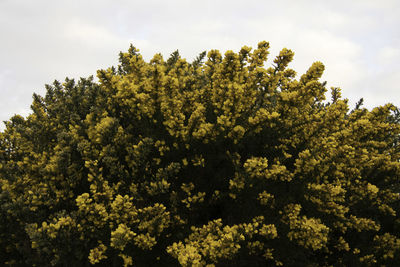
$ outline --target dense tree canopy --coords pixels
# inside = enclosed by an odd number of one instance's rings
[[[159,53],[146,63],[136,48],[131,47],[127,53],[121,53],[119,67],[97,71],[98,81],[91,79],[69,80],[48,86],[46,96],[33,95],[32,114],[25,118],[17,115],[6,122],[6,128],[0,135],[0,258],[3,264],[15,266],[174,266],[370,266],[376,265],[398,266],[400,259],[400,185],[399,111],[391,104],[369,110],[360,107],[361,102],[351,111],[339,88],[331,88],[331,101],[325,101],[326,83],[319,80],[324,70],[323,64],[317,61],[302,75],[296,79],[296,72],[288,67],[295,53],[284,48],[271,64],[266,62],[270,44],[261,41],[255,50],[245,46],[237,53],[228,50],[223,57],[216,49],[202,54],[191,64],[174,52],[166,62]]]

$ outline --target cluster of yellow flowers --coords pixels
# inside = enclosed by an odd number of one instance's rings
[[[285,210],[287,214],[284,215],[282,219],[288,223],[290,230],[287,235],[290,240],[295,240],[299,245],[316,250],[320,249],[324,247],[328,241],[329,228],[320,222],[321,220],[312,218],[308,218],[305,216],[300,217],[301,206],[298,204],[290,204],[286,206]]]
[[[185,239],[185,243],[179,242],[173,244],[167,248],[168,252],[178,259],[179,263],[183,266],[212,266],[220,260],[223,259],[230,259],[238,252],[241,247],[240,243],[243,243],[247,237],[251,239],[255,235],[263,236],[268,239],[273,239],[277,237],[277,231],[274,225],[268,225],[262,224],[264,217],[254,218],[252,223],[235,225],[233,226],[223,226],[221,219],[215,220],[200,228],[195,227],[191,227],[192,234],[190,234],[188,238]],[[249,246],[254,246],[261,243],[257,242],[248,242]]]
[[[95,248],[91,249],[88,258],[91,264],[95,264],[100,262],[101,260],[106,259],[107,259],[107,256],[103,254],[105,253],[107,248],[104,244],[101,244]]]

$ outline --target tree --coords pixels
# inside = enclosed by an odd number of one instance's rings
[[[362,101],[350,112],[346,99],[341,99],[340,88],[332,88],[332,101],[325,101],[326,83],[319,80],[324,70],[323,64],[317,61],[297,80],[295,70],[287,68],[295,53],[284,48],[275,59],[272,67],[265,67],[269,46],[268,42],[260,42],[256,50],[245,46],[237,53],[228,50],[223,57],[216,49],[202,54],[190,64],[175,51],[166,62],[158,53],[147,63],[132,45],[127,53],[121,53],[119,67],[98,71],[98,83],[91,78],[78,81],[70,80],[48,86],[45,97],[34,94],[31,114],[26,118],[15,116],[6,122],[6,129],[0,133],[0,253],[5,265],[68,266],[123,266],[366,266],[377,265],[396,266],[400,259],[399,179],[400,175],[399,110],[390,104],[369,110],[361,107]]]

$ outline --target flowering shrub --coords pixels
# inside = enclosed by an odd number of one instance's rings
[[[319,80],[324,70],[323,64],[317,61],[298,80],[295,71],[287,67],[295,53],[284,48],[273,62],[272,67],[266,67],[269,46],[268,42],[260,42],[255,50],[245,46],[237,53],[228,50],[223,57],[216,49],[202,54],[190,64],[175,52],[166,62],[159,53],[146,63],[135,47],[120,55],[120,66],[98,71],[98,83],[92,79],[70,80],[48,86],[46,96],[33,95],[32,114],[25,118],[17,115],[6,122],[6,129],[0,133],[0,258],[3,264],[13,266],[131,266],[348,266],[379,265],[394,266],[400,259],[399,179],[400,175],[399,114],[397,108],[390,104],[369,110],[357,106],[351,111],[337,88],[331,88],[331,101],[325,101],[326,83]]]

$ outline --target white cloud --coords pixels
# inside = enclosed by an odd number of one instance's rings
[[[379,50],[378,55],[377,53],[378,61],[379,63],[383,65],[390,65],[394,63],[398,63],[400,60],[400,48],[396,47],[393,47],[387,46]]]
[[[63,31],[63,35],[68,39],[73,42],[77,41],[89,46],[100,46],[104,44],[113,43],[120,40],[105,29],[100,26],[91,25],[81,19],[77,18],[74,18],[69,21],[66,24]]]

